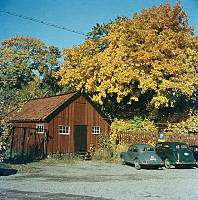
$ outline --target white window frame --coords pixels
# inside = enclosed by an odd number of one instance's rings
[[[44,132],[44,124],[36,124],[36,131],[37,129],[36,133],[41,134],[45,133]],[[42,128],[41,129],[41,127],[42,127]]]
[[[58,133],[61,135],[70,135],[70,126],[64,125],[58,125]]]
[[[92,134],[97,134],[98,136],[101,132],[100,126],[93,126],[92,129]]]

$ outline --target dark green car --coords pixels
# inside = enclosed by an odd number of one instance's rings
[[[121,154],[120,155],[122,164],[130,164],[134,165],[137,170],[141,169],[141,167],[145,166],[149,167],[153,167],[158,168],[163,166],[164,164],[164,163],[157,154],[156,155],[155,149],[153,146],[146,144],[132,144],[134,145],[130,145],[127,152],[121,152]]]
[[[177,167],[175,168],[182,166],[190,166],[190,167],[195,165],[195,159],[194,159],[192,151],[191,151],[186,143],[178,142],[160,142],[156,144],[156,152],[160,158],[164,161],[165,167],[168,169],[172,167],[173,166]]]

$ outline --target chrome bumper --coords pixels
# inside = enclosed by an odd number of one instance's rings
[[[180,161],[176,161],[175,164],[178,165],[195,165],[195,162],[186,162]]]

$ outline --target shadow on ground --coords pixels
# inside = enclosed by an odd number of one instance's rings
[[[0,176],[8,176],[13,175],[17,173],[17,170],[13,169],[10,169],[0,168]]]
[[[25,191],[9,190],[0,190],[0,199],[3,200],[40,200],[114,200],[112,199],[100,197],[96,197],[81,195],[77,195],[61,193],[56,193],[38,192],[29,192]]]

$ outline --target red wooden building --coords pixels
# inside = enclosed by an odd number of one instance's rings
[[[22,153],[31,151],[31,148],[39,144],[43,144],[47,145],[46,151],[47,154],[54,153],[79,152],[87,152],[90,146],[93,146],[97,148],[98,137],[100,133],[108,134],[110,130],[110,122],[102,113],[90,98],[84,94],[78,93],[73,93],[62,95],[45,98],[34,99],[29,101],[22,107],[9,114],[8,118],[6,119],[14,125],[13,144],[14,150]]]

